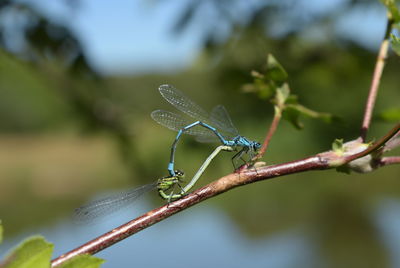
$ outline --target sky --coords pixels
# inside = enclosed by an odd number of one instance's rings
[[[172,35],[172,28],[190,0],[173,0],[169,1],[155,0],[135,0],[131,1],[121,0],[80,0],[77,8],[70,8],[64,1],[44,0],[20,0],[19,2],[27,3],[52,20],[64,25],[74,33],[83,45],[85,53],[90,63],[99,71],[104,74],[143,73],[156,71],[161,72],[168,72],[187,67],[194,60],[201,50],[203,37],[211,30],[219,31],[217,36],[228,36],[230,29],[224,26],[218,27],[214,25],[216,21],[215,15],[208,9],[207,4],[203,4],[200,9],[202,16],[197,15],[190,25],[179,35]],[[377,8],[371,9],[361,7],[345,13],[337,19],[333,27],[334,34],[355,41],[360,42],[368,49],[376,50],[383,35],[385,24],[385,9],[377,3]],[[296,0],[296,9],[288,8],[287,16],[308,17],[322,15],[340,9],[347,0]],[[233,7],[240,11],[241,22],[245,23],[251,12],[251,7],[258,7],[264,1],[258,0],[247,0],[246,5],[238,4]],[[298,25],[292,20],[285,20],[286,24],[278,21],[275,26],[271,25],[271,34],[276,36],[283,35]],[[305,38],[324,39],[326,28],[314,28],[303,30]],[[203,18],[206,13],[208,18]]]

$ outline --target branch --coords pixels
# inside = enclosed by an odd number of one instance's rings
[[[360,136],[363,142],[365,142],[371,119],[378,91],[379,86],[388,52],[390,35],[392,29],[393,23],[393,19],[388,19],[386,30],[383,41],[382,41],[376,63],[371,84],[369,94],[366,105],[364,115]]]
[[[158,208],[154,209],[139,217],[106,233],[67,253],[57,258],[52,261],[52,267],[58,266],[77,255],[84,254],[94,254],[134,234],[191,206],[241,185],[285,175],[304,171],[329,168],[328,162],[317,156],[307,158],[282,164],[274,165],[255,170],[255,169],[247,170],[241,173],[232,173],[217,180],[177,200]]]
[[[356,153],[357,157],[350,157],[346,155],[341,156],[331,151],[322,153],[306,158],[286,163],[267,166],[258,169],[252,168],[245,170],[240,173],[232,173],[217,180],[175,201],[158,208],[152,210],[143,215],[100,236],[53,260],[52,267],[58,266],[75,256],[82,254],[94,254],[136,233],[181,211],[205,200],[237,187],[259,181],[296,173],[314,170],[323,170],[333,168],[352,160],[358,157],[362,157],[382,147],[384,143],[397,133],[400,128],[400,123],[376,143],[372,146],[360,153]]]
[[[272,137],[276,130],[282,116],[281,108],[275,107],[275,110],[273,120],[270,126],[268,131],[261,148],[255,158],[251,160],[255,161],[261,158],[262,158],[266,151],[270,141]]]
[[[348,156],[345,157],[345,159],[346,163],[350,162],[358,158],[364,157],[365,156],[384,147],[387,142],[397,135],[400,130],[400,123],[399,123],[394,127],[383,137],[376,142],[374,143],[365,150],[361,152]]]
[[[381,159],[380,160],[378,164],[381,166],[384,166],[394,164],[400,164],[400,156],[393,156],[389,157],[384,157]]]

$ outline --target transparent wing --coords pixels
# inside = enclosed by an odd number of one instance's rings
[[[197,141],[203,143],[218,143],[216,142],[220,143],[221,142],[219,138],[215,135],[211,136],[198,136],[194,139]]]
[[[100,199],[91,202],[74,210],[74,218],[76,222],[82,222],[80,223],[90,222],[95,219],[101,216],[115,212],[133,203],[134,201],[145,193],[156,188],[157,186],[157,182],[148,184],[126,191]]]
[[[175,131],[178,131],[194,122],[192,121],[186,120],[186,119],[177,114],[168,111],[160,110],[156,110],[151,113],[151,116],[153,120],[154,120],[161,125]],[[184,132],[185,134],[194,135],[200,137],[210,137],[214,136],[216,137],[214,133],[210,130],[201,126],[196,126]]]
[[[181,92],[174,87],[170,85],[161,85],[159,88],[161,95],[171,104],[179,110],[197,120],[202,121],[205,123],[209,123],[209,114],[203,109],[190,99]]]
[[[237,136],[239,134],[237,129],[236,128],[233,124],[231,119],[227,111],[223,105],[218,105],[213,108],[213,109],[211,113],[210,120],[213,125],[217,128],[225,132],[233,137]]]

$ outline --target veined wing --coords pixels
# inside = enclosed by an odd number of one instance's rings
[[[223,105],[218,105],[213,108],[213,109],[210,116],[210,120],[212,125],[220,130],[224,132],[233,138],[239,134],[237,129],[236,128],[233,124],[231,119],[227,111]]]
[[[89,222],[103,215],[110,214],[119,210],[133,203],[134,201],[145,193],[156,188],[157,186],[157,182],[151,184],[147,184],[139,187],[116,194],[100,199],[91,202],[85,205],[75,209],[74,217],[77,222]]]
[[[151,113],[151,118],[161,125],[175,131],[178,131],[187,126],[195,122],[196,121],[190,121],[185,119],[181,116],[177,114],[168,111],[160,110],[156,110]],[[211,137],[216,135],[212,131],[199,125],[191,128],[184,132],[185,134],[194,135],[200,137]]]
[[[203,143],[215,143],[219,142],[219,143],[221,142],[219,138],[214,134],[213,136],[198,136],[194,139],[197,141]],[[226,138],[225,135],[224,137]]]
[[[148,184],[129,190],[119,193],[100,199],[91,202],[76,209],[74,213],[74,219],[78,222],[86,223],[91,221],[103,215],[109,214],[117,211],[133,203],[134,201],[145,193],[157,187],[157,182]]]
[[[201,121],[205,123],[209,123],[209,114],[203,109],[190,99],[181,92],[174,87],[168,84],[159,86],[159,90],[162,96],[171,104],[179,110],[197,120]]]

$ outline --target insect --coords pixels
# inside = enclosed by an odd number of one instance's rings
[[[218,105],[214,107],[210,114],[203,109],[177,89],[170,85],[161,85],[158,90],[165,99],[176,108],[194,119],[195,120],[189,121],[178,114],[162,110],[156,110],[151,113],[151,117],[158,123],[170,129],[178,132],[178,133],[171,147],[170,161],[168,165],[168,170],[171,176],[175,175],[174,169],[175,159],[175,155],[177,144],[182,134],[188,134],[196,136],[198,141],[203,142],[212,142],[219,141],[224,145],[230,147],[238,152],[233,156],[232,160],[235,166],[237,159],[241,159],[246,152],[252,158],[257,150],[261,147],[260,143],[250,140],[243,136],[242,137],[234,126],[230,117],[224,106]]]
[[[147,184],[119,193],[100,199],[91,202],[74,210],[74,217],[77,222],[88,222],[103,215],[117,211],[131,204],[141,196],[146,193],[156,188],[161,198],[170,201],[181,197],[186,193],[180,185],[184,176],[184,172],[179,170],[175,170],[175,176],[166,176],[159,179],[153,183]],[[177,195],[173,191],[176,186],[181,190]],[[185,191],[189,191],[191,187],[190,188]]]

